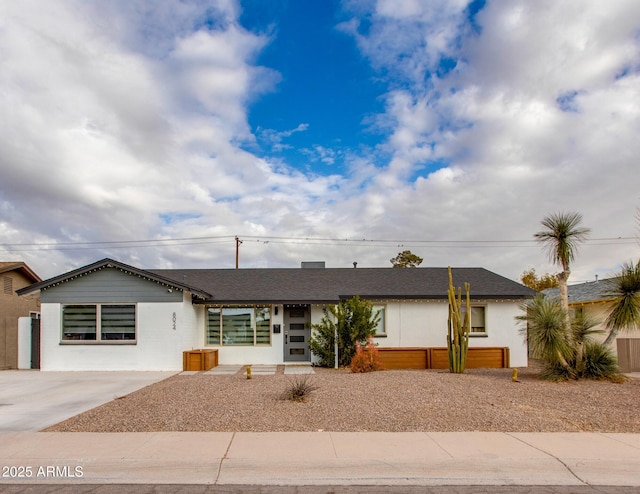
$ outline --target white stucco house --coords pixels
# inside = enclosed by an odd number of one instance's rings
[[[105,259],[18,290],[19,295],[39,294],[41,305],[41,370],[182,370],[183,352],[195,349],[217,348],[219,364],[280,364],[313,362],[309,348],[310,325],[321,321],[324,307],[357,295],[373,302],[381,317],[375,341],[381,349],[405,349],[445,347],[448,306],[446,296],[448,284],[447,268],[325,268],[323,263],[303,263],[301,268],[279,269],[141,269],[110,259]],[[453,268],[454,285],[461,287],[465,281],[471,284],[472,312],[471,348],[502,348],[508,358],[501,366],[522,367],[527,365],[527,349],[514,318],[520,313],[519,303],[535,294],[529,288],[482,268]]]

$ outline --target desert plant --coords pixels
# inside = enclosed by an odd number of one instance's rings
[[[383,368],[378,350],[373,342],[373,338],[369,338],[364,349],[358,341],[356,347],[356,353],[353,357],[350,366],[352,372],[357,373],[362,373],[380,370]]]
[[[462,314],[462,289],[458,287],[458,293],[456,299],[456,291],[453,285],[451,267],[448,268],[449,284],[448,294],[449,306],[447,344],[449,363],[449,370],[453,373],[463,373],[465,369],[468,350],[469,335],[471,328],[471,324],[470,317],[471,313],[470,302],[470,286],[468,282],[464,284],[466,295],[464,317]]]
[[[635,265],[631,262],[625,262],[620,273],[615,277],[607,281],[609,285],[607,295],[614,298],[613,306],[605,322],[605,324],[609,332],[604,344],[608,345],[614,340],[619,330],[632,330],[640,328],[640,259]]]
[[[620,376],[615,357],[602,345],[592,341],[592,336],[600,332],[593,329],[598,322],[585,316],[583,311],[575,311],[571,317],[571,335],[567,334],[564,326],[565,314],[559,300],[538,294],[530,301],[520,306],[526,313],[516,318],[528,324],[520,329],[521,333],[528,341],[531,356],[542,361],[544,367],[540,377],[547,380],[560,381],[583,378],[604,379],[619,382]],[[577,359],[577,351],[578,345],[584,349],[582,359]]]
[[[560,301],[564,316],[564,328],[568,338],[572,338],[570,317],[568,301],[568,281],[570,274],[570,264],[574,260],[579,244],[587,239],[590,229],[578,226],[582,221],[582,215],[576,212],[568,213],[561,212],[547,216],[540,222],[546,229],[537,233],[533,236],[540,242],[547,247],[550,261],[561,266],[562,271],[556,275],[558,282]],[[573,345],[576,350],[576,359],[580,368],[583,352],[582,343],[573,341]]]
[[[582,373],[582,377],[593,379],[602,379],[617,382],[621,382],[625,380],[620,373],[618,367],[617,360],[612,351],[608,347],[603,344],[589,341],[585,343],[584,362],[584,367]]]
[[[300,402],[305,402],[310,393],[318,389],[318,386],[314,385],[311,379],[308,375],[298,375],[293,378],[289,379],[286,389],[281,395],[281,399]]]
[[[379,319],[379,314],[374,312],[372,302],[355,297],[349,299],[341,300],[339,304],[325,307],[321,322],[312,326],[313,331],[310,341],[310,351],[319,358],[319,365],[325,367],[333,367],[335,363],[335,357],[336,335],[338,346],[338,365],[342,367],[349,366],[356,351],[356,343],[364,344],[367,338],[374,335]]]

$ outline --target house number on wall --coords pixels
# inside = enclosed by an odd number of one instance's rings
[[[174,311],[172,314],[172,326],[173,330],[176,330],[176,321],[177,319],[176,314]]]

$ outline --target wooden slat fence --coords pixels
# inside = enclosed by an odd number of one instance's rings
[[[448,357],[446,348],[410,347],[412,348],[378,348],[383,367],[387,369],[448,369]],[[469,349],[466,368],[509,368],[509,347],[477,347]]]

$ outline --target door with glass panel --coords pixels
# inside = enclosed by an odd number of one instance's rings
[[[284,362],[310,362],[309,340],[310,336],[310,311],[308,306],[289,307],[285,306],[284,321]]]

